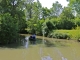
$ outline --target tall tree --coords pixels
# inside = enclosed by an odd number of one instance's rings
[[[36,28],[37,30],[37,26],[34,26],[40,23],[38,23],[41,18],[42,14],[41,10],[42,12],[42,7],[40,2],[39,1],[39,0],[36,1],[38,2],[32,2],[32,4],[33,5],[27,4],[28,7],[26,9],[26,14],[27,12],[26,16],[29,16],[27,18],[28,30],[29,28],[31,32],[32,30],[31,34],[33,31],[37,31]],[[29,8],[31,7],[31,14],[28,12],[30,12]],[[30,18],[30,16],[31,16],[31,17]]]
[[[26,7],[26,15],[28,20],[32,18],[32,13],[33,1],[35,0],[27,0],[26,4],[27,2]]]
[[[18,33],[18,25],[14,18],[10,15],[12,14],[6,13],[4,14],[3,14],[0,16],[1,20],[0,18],[1,22],[1,26],[0,37],[0,43],[6,43],[4,44],[12,43],[16,42],[18,39],[19,34]]]
[[[50,17],[50,10],[46,7],[44,8],[43,6],[42,11],[42,17],[45,21],[45,19]]]
[[[16,40],[16,35],[17,37],[18,33],[24,30],[26,26],[26,21],[25,17],[24,8],[25,4],[24,6],[24,1],[22,0],[1,0],[0,5],[0,11],[1,9],[0,14],[0,19],[1,23],[0,21],[1,25],[1,31],[0,32],[1,32],[0,36],[0,40],[3,40],[3,42],[7,42],[8,43],[12,41]],[[7,35],[8,33],[8,37]],[[2,36],[3,38],[1,38]],[[12,32],[13,32],[13,33],[12,34]],[[4,38],[4,37],[5,37],[6,38]],[[9,38],[10,38],[10,39],[9,40]]]
[[[10,13],[12,17],[16,19],[19,27],[19,31],[23,31],[21,30],[25,29],[26,26],[25,19],[24,6],[24,1],[22,0],[3,0],[0,2],[1,10],[0,12],[3,14],[8,13]]]
[[[77,14],[80,18],[80,0],[68,0],[69,2],[69,6],[73,8],[72,9],[76,11]]]
[[[63,29],[72,29],[75,25],[73,21],[74,17],[75,18],[73,14],[72,13],[72,9],[68,7],[65,7],[62,12],[60,16],[60,25],[61,23],[60,27]]]
[[[53,4],[51,10],[50,8],[51,12],[51,16],[54,17],[58,17],[61,13],[63,9],[61,4],[57,1],[54,3]]]

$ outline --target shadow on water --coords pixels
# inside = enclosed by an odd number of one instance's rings
[[[38,44],[42,44],[42,39],[38,38],[36,40],[37,45]]]
[[[22,48],[24,46],[23,41],[25,41],[25,36],[19,36],[18,40],[17,40],[14,42],[6,44],[2,43],[4,44],[0,43],[0,48]]]
[[[56,45],[52,42],[48,40],[45,41],[45,46],[48,47],[56,47]]]
[[[29,39],[28,41],[24,38],[29,38],[29,36],[24,37],[26,36],[20,36],[18,40],[16,42],[7,44],[0,44],[0,48],[16,48],[14,49],[23,48],[29,48],[26,46],[31,45],[33,44],[30,44]],[[42,44],[42,39],[36,38],[36,44],[34,45],[41,44]]]
[[[68,45],[66,41],[57,41],[59,40],[54,41],[50,40],[46,40],[45,45],[47,47],[68,47],[69,45],[69,43]]]
[[[28,45],[33,45],[29,43],[31,42],[28,40],[27,42],[25,38],[29,38],[29,36],[24,37],[26,36],[20,36],[19,39],[20,40],[18,40],[14,43],[4,44],[0,44],[0,48],[17,48],[15,49],[22,48],[28,48]],[[44,43],[45,45],[45,47],[52,47],[63,46],[64,48],[66,45],[67,47],[66,42],[56,41],[48,40],[46,39]],[[43,42],[42,38],[36,38],[36,44],[34,45],[43,44]]]

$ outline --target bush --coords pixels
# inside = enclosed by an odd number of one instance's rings
[[[76,41],[80,42],[80,38]]]
[[[80,18],[76,17],[78,18],[75,18],[75,21],[76,25],[80,26]]]
[[[64,39],[70,39],[70,36],[68,34],[64,33],[59,33],[57,32],[53,34],[53,38]]]
[[[46,24],[48,28],[50,31],[54,29],[55,27],[51,21],[47,21],[49,22],[46,22]]]
[[[0,39],[0,43],[5,43],[6,44],[14,42],[18,39],[19,34],[18,33],[18,25],[15,19],[8,13],[4,14],[3,14],[1,18],[1,26]]]
[[[80,34],[78,34],[77,39],[78,42],[80,42]]]

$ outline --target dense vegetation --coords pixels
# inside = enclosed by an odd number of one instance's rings
[[[69,36],[64,32],[64,34],[62,34],[60,33],[61,36],[55,32],[52,31],[57,30],[63,29],[64,30],[70,30],[70,32],[73,28],[75,31],[77,27],[80,27],[80,2],[79,0],[75,1],[77,0],[73,1],[74,0],[68,0],[69,4],[67,7],[62,7],[62,5],[58,2],[53,3],[51,8],[49,9],[46,7],[42,7],[41,2],[40,4],[39,0],[36,1],[38,2],[34,2],[34,0],[26,0],[28,1],[24,0],[0,0],[0,43],[11,43],[17,41],[20,33],[36,33],[38,35],[42,35],[42,30],[46,31],[45,32],[45,36],[50,36],[50,34],[54,34],[52,35],[55,37],[54,35],[58,35],[59,37],[56,38],[62,38],[66,39],[71,37]]]

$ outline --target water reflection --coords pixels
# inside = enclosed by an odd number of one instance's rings
[[[35,44],[31,44],[29,40],[29,36],[20,36],[19,40],[15,43],[4,45],[0,45],[1,48],[6,48],[4,47],[9,48],[29,48],[29,45],[33,45]],[[45,46],[48,47],[54,47],[59,44],[61,47],[62,45],[62,43],[56,41],[55,44],[53,41],[52,43],[50,39],[49,41],[47,40],[46,39]],[[42,44],[42,39],[40,38],[36,38],[36,44],[34,45],[41,44]]]
[[[29,36],[28,36],[26,37],[25,38],[25,42],[22,44],[24,44],[25,48],[28,48],[29,42]]]
[[[26,36],[20,36],[19,40],[16,41],[18,42],[7,44],[0,44],[0,48],[28,48],[29,40],[29,36],[25,37]]]
[[[0,47],[3,48],[17,48],[15,49],[22,48],[29,48],[29,45],[33,45],[35,44],[31,44],[29,40],[29,36],[20,36],[18,41],[17,39],[17,42],[8,44],[3,45],[5,44],[1,45],[0,43]],[[42,43],[42,39],[36,38],[36,42],[35,46],[37,44],[41,44]]]

